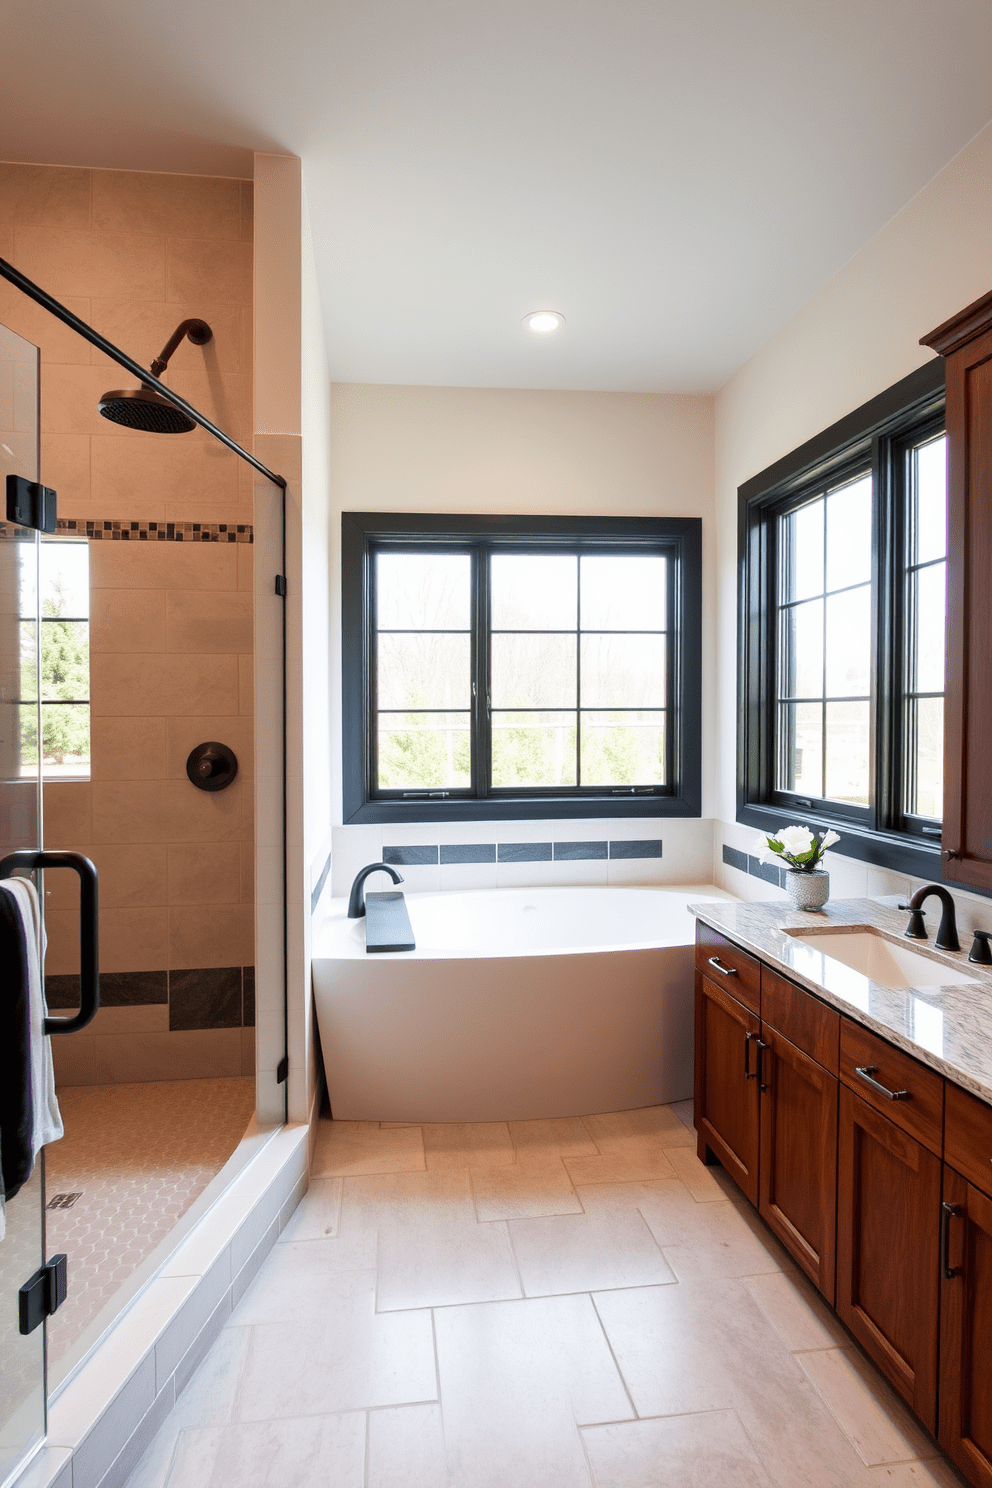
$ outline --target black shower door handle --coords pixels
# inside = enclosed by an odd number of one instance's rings
[[[69,851],[19,850],[0,860],[0,878],[11,877],[18,870],[33,871],[37,869],[69,868],[76,872],[80,881],[80,1007],[77,1015],[67,1018],[46,1018],[45,1034],[64,1034],[79,1031],[91,1022],[99,1008],[98,899],[98,877],[95,865],[85,855]]]

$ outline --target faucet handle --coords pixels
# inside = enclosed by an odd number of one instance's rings
[[[992,950],[989,943],[992,938],[992,932],[979,930],[973,931],[974,940],[968,958],[970,962],[985,965],[992,965]]]
[[[928,939],[925,923],[925,911],[918,908],[913,908],[909,905],[902,905],[898,907],[909,910],[910,920],[904,933],[905,937],[924,940]]]

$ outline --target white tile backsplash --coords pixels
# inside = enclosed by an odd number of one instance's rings
[[[441,864],[439,871],[439,883],[441,891],[477,890],[492,889],[497,888],[497,863]]]

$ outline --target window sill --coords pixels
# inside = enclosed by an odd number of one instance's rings
[[[928,845],[917,839],[898,834],[873,832],[843,819],[832,820],[825,814],[815,814],[799,809],[785,807],[757,805],[738,805],[737,822],[769,833],[777,831],[784,825],[797,824],[818,832],[830,828],[840,832],[840,840],[830,848],[831,852],[911,877],[931,881],[941,881],[941,850],[939,844]]]
[[[549,797],[510,800],[506,799],[461,799],[440,802],[421,799],[406,801],[385,800],[367,802],[344,815],[344,824],[412,823],[445,821],[538,820],[603,818],[670,817],[697,818],[701,816],[701,801],[682,796],[603,796],[575,798]]]

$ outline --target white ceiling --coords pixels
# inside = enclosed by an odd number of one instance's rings
[[[714,390],[992,118],[992,5],[983,0],[427,0],[3,0],[0,158],[247,176],[255,148],[290,151],[304,158],[332,375],[343,381],[698,392]],[[562,311],[568,323],[557,336],[540,341],[519,327],[524,313],[544,306]]]

